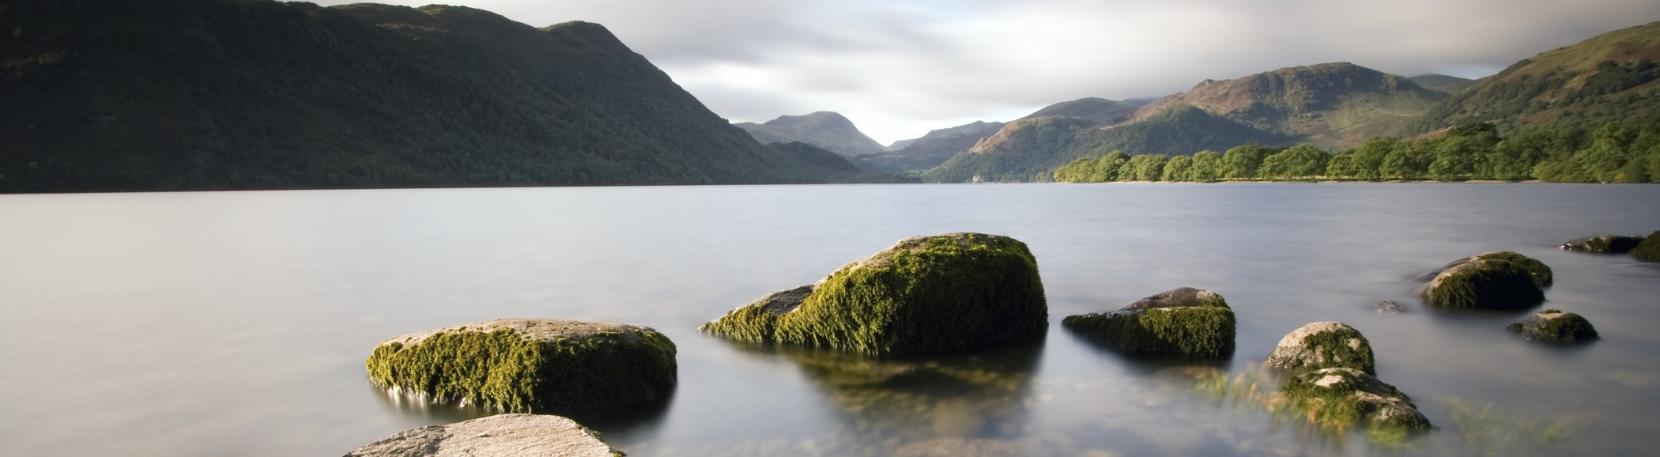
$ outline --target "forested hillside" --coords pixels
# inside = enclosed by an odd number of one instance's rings
[[[13,0],[0,9],[3,48],[0,63],[0,192],[451,186],[754,183],[842,181],[850,177],[844,164],[805,160],[763,146],[716,115],[600,25],[579,21],[537,29],[482,10],[443,6],[416,8],[368,4],[333,7],[259,0]]]

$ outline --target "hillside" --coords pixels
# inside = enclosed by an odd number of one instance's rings
[[[1410,133],[1433,131],[1469,122],[1492,122],[1505,129],[1554,125],[1595,125],[1611,121],[1653,125],[1660,122],[1660,44],[1660,21],[1609,32],[1570,46],[1548,51],[1518,62],[1496,75],[1485,78],[1432,110],[1408,129]]]
[[[1408,78],[1420,86],[1424,88],[1441,92],[1451,95],[1459,93],[1476,83],[1476,80],[1462,78],[1454,76],[1437,74],[1425,74]]]
[[[1266,132],[1292,137],[1326,148],[1348,148],[1368,137],[1396,133],[1445,98],[1446,94],[1421,87],[1406,78],[1344,62],[1284,68],[1230,80],[1202,82],[1186,92],[1163,98],[1140,109],[1132,119],[1141,120],[1176,106],[1188,105]]]
[[[1128,120],[1131,115],[1135,113],[1139,105],[1124,101],[1111,100],[1100,98],[1090,97],[1081,99],[1057,103],[1043,108],[1027,116],[1029,118],[1052,116],[1072,117],[1086,120],[1101,125],[1112,125]]]
[[[1280,144],[1289,142],[1288,137],[1263,131],[1211,114],[1192,106],[1176,106],[1141,121],[1102,128],[1083,118],[1049,116],[1023,119],[1010,123],[966,152],[954,157],[923,175],[926,180],[939,182],[1048,180],[1055,168],[1082,157],[1098,156],[1116,150],[1149,153],[1184,154],[1207,149],[1219,150],[1242,144]]]
[[[750,123],[739,123],[733,124],[749,133],[754,139],[764,144],[794,142],[801,142],[817,146],[848,157],[878,153],[887,149],[864,134],[849,120],[838,113],[821,111],[798,116],[794,115],[782,116],[762,124]]]
[[[113,0],[98,2],[15,2],[0,11],[0,28],[6,30],[0,66],[0,192],[540,185],[675,184],[841,181],[846,177],[845,165],[803,160],[762,146],[712,112],[597,23],[573,22],[537,29],[482,10],[442,6],[415,8],[365,4],[331,7],[258,0]]]
[[[853,158],[859,165],[876,170],[886,170],[898,172],[910,172],[926,170],[942,163],[953,156],[969,149],[982,139],[998,131],[1005,124],[998,122],[976,122],[948,128],[933,130],[921,137],[897,142],[887,151]]]

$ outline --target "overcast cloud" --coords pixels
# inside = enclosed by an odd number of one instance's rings
[[[1491,74],[1522,58],[1615,29],[1660,20],[1660,0],[1268,0],[1264,1],[1216,0],[831,1],[783,0],[444,0],[448,3],[486,9],[537,27],[570,20],[585,20],[605,25],[636,51],[646,56],[717,113],[734,121],[764,121],[780,115],[825,110],[844,114],[883,144],[975,120],[999,121],[1013,119],[1050,103],[1090,96],[1118,99],[1159,96],[1181,91],[1204,79],[1225,79],[1286,66],[1345,61],[1400,75],[1441,73],[1474,78]],[[420,5],[434,1],[386,0],[390,3]]]

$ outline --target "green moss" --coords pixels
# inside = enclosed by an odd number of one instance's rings
[[[761,306],[752,305],[733,309],[717,320],[705,323],[700,326],[701,331],[717,334],[735,340],[750,343],[762,343],[771,341],[777,324],[779,315]]]
[[[394,342],[377,346],[366,362],[371,381],[380,386],[423,393],[443,402],[458,401],[511,412],[551,412],[563,414],[588,414],[656,403],[666,399],[676,383],[675,345],[655,330],[643,329],[637,333],[611,332],[545,340],[528,340],[509,328],[490,332],[472,331],[441,331],[409,346]]]
[[[1408,397],[1393,387],[1357,370],[1338,368],[1310,372],[1290,379],[1281,390],[1287,400],[1287,408],[1326,429],[1343,430],[1353,426],[1366,425],[1382,436],[1388,436],[1402,430],[1427,430],[1431,424],[1411,403]]]
[[[1235,316],[1230,309],[1223,305],[1162,308],[1069,316],[1062,321],[1063,325],[1125,352],[1141,356],[1209,359],[1225,357],[1233,353],[1236,328]]]
[[[1482,255],[1463,263],[1454,265],[1437,275],[1422,293],[1422,298],[1430,305],[1454,308],[1521,309],[1537,305],[1545,300],[1541,288],[1552,285],[1553,279],[1550,269],[1541,262],[1512,252],[1502,252]]]
[[[1011,238],[980,234],[952,234],[908,239],[872,257],[849,264],[829,276],[808,294],[799,306],[777,315],[756,303],[734,311],[703,327],[706,331],[744,341],[764,341],[881,356],[935,354],[994,347],[1039,336],[1047,324],[1047,310],[1036,262],[1025,244]]]
[[[1357,330],[1345,324],[1330,322],[1326,323],[1312,323],[1291,333],[1279,343],[1269,358],[1269,365],[1280,370],[1295,373],[1331,368],[1345,368],[1358,370],[1367,374],[1375,374],[1375,357],[1368,340]]]
[[[1507,328],[1510,332],[1519,334],[1530,340],[1555,343],[1565,343],[1586,342],[1600,338],[1598,333],[1589,321],[1583,317],[1574,313],[1566,313],[1552,308],[1533,315],[1521,322],[1510,324]]]
[[[1634,257],[1639,260],[1651,262],[1660,262],[1660,231],[1656,231],[1645,238],[1631,252]]]

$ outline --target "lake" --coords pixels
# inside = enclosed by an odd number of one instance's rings
[[[630,322],[655,327],[678,344],[679,387],[663,410],[593,425],[611,444],[636,456],[675,455],[1374,455],[1644,455],[1660,442],[1660,264],[1556,250],[1567,239],[1599,233],[1646,234],[1660,228],[1660,186],[1523,184],[1150,184],[871,185],[450,189],[27,195],[0,197],[0,455],[337,455],[403,429],[470,418],[479,412],[396,401],[367,384],[363,361],[377,342],[394,335],[494,318],[533,317]],[[1040,264],[1052,325],[1040,345],[920,361],[884,362],[753,348],[702,335],[696,326],[763,294],[812,282],[839,266],[910,236],[955,231],[1002,233],[1027,242]],[[1304,322],[1340,320],[1362,330],[1376,348],[1379,377],[1410,395],[1437,428],[1398,447],[1376,445],[1355,434],[1332,434],[1195,388],[1200,374],[1248,377],[1281,337]],[[1458,258],[1488,250],[1513,250],[1548,263],[1558,278],[1545,306],[1584,314],[1604,340],[1565,349],[1524,342],[1503,329],[1527,313],[1451,313],[1424,308],[1413,296],[1416,275]],[[1238,315],[1237,349],[1228,363],[1200,366],[1138,362],[1082,340],[1058,324],[1065,315],[1101,311],[1180,285],[1223,293]],[[1385,299],[1405,304],[1402,314],[1380,314],[1374,306]]]

